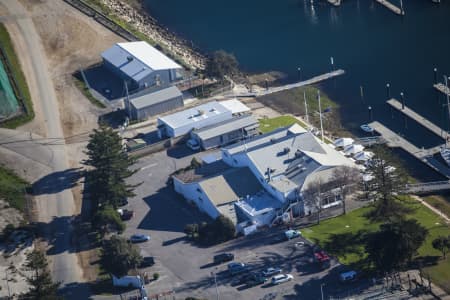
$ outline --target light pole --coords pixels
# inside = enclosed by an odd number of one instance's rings
[[[371,106],[368,106],[369,116],[369,120],[372,122],[373,121],[372,108]]]
[[[215,272],[211,272],[211,274],[214,278],[216,293],[216,299],[219,300],[219,293],[217,283],[216,273]]]
[[[320,286],[321,292],[321,300],[324,300],[323,287],[325,285],[323,282]]]

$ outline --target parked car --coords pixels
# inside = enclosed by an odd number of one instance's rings
[[[134,215],[134,211],[126,209],[117,209],[117,213],[118,212],[120,216],[122,221],[126,221],[131,219]]]
[[[273,275],[278,274],[282,272],[282,270],[283,269],[279,268],[270,267],[268,268],[263,271],[262,270],[262,275],[266,277],[269,277]]]
[[[231,261],[234,259],[234,255],[231,253],[220,253],[222,254],[215,255],[213,259],[215,264],[219,264],[224,262]]]
[[[291,229],[286,231],[285,230],[285,235],[286,239],[290,240],[291,239],[296,238],[301,236],[301,232],[297,230],[293,230]]]
[[[155,264],[154,259],[154,257],[148,256],[146,258],[145,256],[139,266],[139,268],[142,268],[149,267]]]
[[[231,281],[231,285],[234,286],[243,284],[248,282],[252,278],[252,274],[245,274],[243,275],[235,278]]]
[[[293,275],[289,274],[280,274],[273,277],[272,276],[271,283],[274,285],[280,284],[291,280],[293,279]]]
[[[358,275],[356,271],[351,270],[346,272],[340,273],[339,278],[340,282],[343,283],[353,282],[353,281],[357,280],[357,275]]]
[[[250,287],[265,283],[268,279],[264,276],[261,274],[257,273],[253,273],[249,276],[251,277],[246,281],[247,286]]]
[[[233,262],[228,264],[228,270],[231,275],[235,275],[243,273],[249,270],[248,266],[243,263]]]
[[[117,204],[120,208],[121,207],[128,205],[129,202],[128,201],[126,198],[124,198],[120,200],[119,201]]]
[[[186,144],[191,150],[195,151],[200,150],[200,146],[197,141],[193,139],[189,139]]]
[[[129,240],[132,243],[136,243],[145,242],[149,240],[150,240],[150,236],[141,234],[135,234],[131,236]]]

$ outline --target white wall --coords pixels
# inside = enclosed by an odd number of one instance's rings
[[[207,118],[199,120],[195,122],[190,122],[186,125],[175,128],[174,128],[173,132],[173,136],[177,137],[185,134],[190,132],[193,128],[198,129],[211,125],[227,120],[231,119],[232,115],[231,111],[225,111],[225,112],[215,115],[210,116]]]
[[[217,218],[220,214],[215,206],[202,190],[197,182],[191,183],[184,183],[177,178],[173,177],[174,181],[174,187],[175,191],[184,196],[184,198],[195,203],[199,209],[209,215],[213,219]],[[197,191],[200,190],[201,192]]]

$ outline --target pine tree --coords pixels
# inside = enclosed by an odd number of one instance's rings
[[[369,181],[365,182],[365,197],[374,202],[373,207],[365,216],[372,222],[392,222],[402,218],[412,211],[402,203],[402,197],[399,196],[404,193],[403,192],[406,185],[406,175],[402,173],[399,169],[393,167],[388,156],[385,152],[380,151],[379,155],[373,159],[367,169],[368,174],[372,177]]]
[[[123,150],[120,136],[109,127],[103,126],[98,130],[94,130],[94,133],[90,135],[90,142],[88,143],[86,153],[89,157],[82,163],[93,168],[88,173],[87,181],[88,183],[88,189],[94,202],[94,212],[99,206],[103,206],[108,204],[116,208],[123,199],[134,196],[133,190],[136,186],[127,185],[125,180],[136,172],[128,169],[136,160],[129,157]]]
[[[26,271],[30,271],[30,276],[27,277],[27,281],[30,286],[30,290],[20,298],[26,300],[59,300],[64,298],[57,295],[57,293],[60,283],[52,283],[51,275],[48,269],[48,264],[45,255],[42,251],[34,250],[28,254],[26,262],[24,266]]]

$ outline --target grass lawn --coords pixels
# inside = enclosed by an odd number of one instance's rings
[[[263,96],[257,98],[258,101],[282,113],[287,114],[298,115],[305,116],[304,93],[306,94],[306,98],[309,123],[318,128],[320,127],[319,108],[317,98],[317,94],[319,89],[313,86],[307,86],[283,91],[276,93]],[[324,130],[340,136],[349,134],[342,126],[340,120],[339,105],[331,100],[325,93],[321,92],[321,107],[323,114],[323,124]]]
[[[362,216],[371,208],[361,208],[346,215],[323,221],[320,225],[316,225],[305,229],[302,231],[305,237],[309,240],[317,243],[331,254],[337,256],[341,263],[352,265],[356,267],[360,266],[367,255],[364,250],[364,234],[378,230],[379,224],[371,224]],[[440,252],[432,248],[431,241],[440,235],[446,236],[450,235],[450,226],[446,225],[441,218],[415,200],[407,200],[407,205],[415,210],[408,217],[416,219],[430,231],[427,239],[418,251],[419,256],[424,257],[432,257],[441,256]],[[448,291],[450,287],[450,260],[447,261],[439,260],[437,265],[425,268],[425,271],[431,276],[432,281],[438,283]]]
[[[0,165],[0,198],[5,200],[13,207],[23,212],[25,207],[25,190],[29,185],[28,183],[19,177],[11,171],[5,168]]]
[[[0,44],[5,54],[9,61],[10,66],[17,85],[23,98],[22,100],[24,107],[25,105],[26,112],[16,117],[2,123],[2,127],[15,128],[33,119],[34,115],[33,107],[27,83],[24,75],[22,71],[20,63],[15,53],[13,45],[11,40],[9,34],[3,24],[0,23]]]
[[[423,198],[427,203],[436,208],[446,215],[449,216],[450,216],[450,203],[445,197],[439,196],[429,196]]]
[[[260,128],[259,128],[262,133],[267,133],[279,128],[289,126],[295,123],[297,123],[303,127],[306,128],[306,124],[304,124],[292,116],[286,115],[287,116],[283,116],[267,119],[261,119],[259,120]]]

